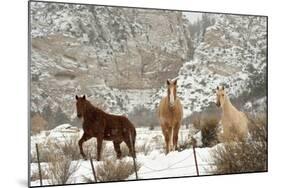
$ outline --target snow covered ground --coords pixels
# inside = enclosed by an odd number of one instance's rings
[[[140,154],[137,159],[141,164],[141,167],[138,173],[140,179],[161,178],[171,177],[190,176],[197,176],[195,162],[193,153],[193,149],[187,149],[180,152],[176,151],[172,152],[167,155],[156,150],[152,152],[147,156]],[[210,158],[209,151],[212,149],[208,148],[196,148],[196,152],[199,171],[199,175],[205,175],[210,173],[209,171],[212,166],[209,160]],[[128,179],[135,179],[135,175],[133,173]]]
[[[152,130],[148,130],[148,128],[137,128],[136,148],[142,147],[144,144],[146,149],[138,151],[136,160],[140,167],[138,171],[138,175],[139,179],[160,178],[186,176],[197,176],[194,157],[192,148],[181,151],[174,151],[165,156],[164,149],[164,140],[160,129]],[[70,139],[74,136],[81,136],[82,131],[67,124],[64,124],[48,132],[43,132],[37,135],[31,136],[31,153],[35,154],[35,143],[41,144],[43,146],[48,144],[53,141],[57,143],[64,143],[66,139]],[[69,178],[67,183],[72,184],[86,182],[87,177],[93,179],[92,169],[89,160],[83,160],[81,159],[72,161],[71,165],[78,165],[78,170]],[[209,174],[212,167],[212,161],[210,155],[210,151],[216,147],[212,148],[196,148],[197,161],[198,161],[199,174],[204,175]],[[188,130],[182,127],[179,134],[179,144],[186,142],[188,138]],[[31,165],[31,175],[38,172],[38,164],[34,161]],[[105,142],[105,148],[113,151],[112,142]],[[48,163],[42,161],[41,166],[42,170],[48,169]],[[133,162],[132,157],[124,157],[120,160]],[[32,186],[40,185],[39,179],[31,182]],[[131,180],[136,179],[135,173],[133,173],[126,179]],[[94,160],[94,166],[96,167],[102,164],[103,160],[99,162]],[[50,180],[44,178],[43,185],[50,184]],[[113,156],[109,156],[109,159],[115,159],[115,152],[112,152]]]

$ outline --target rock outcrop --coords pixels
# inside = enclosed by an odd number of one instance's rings
[[[117,89],[126,96],[127,90],[147,90],[160,88],[163,84],[163,80],[177,76],[179,70],[183,63],[191,59],[192,49],[192,43],[186,23],[181,12],[160,10],[138,9],[83,5],[62,4],[31,2],[31,67],[32,111],[41,111],[47,106],[56,111],[59,106],[70,116],[73,112],[73,95],[78,94],[96,95],[100,92],[98,86],[104,86],[110,89]]]
[[[214,100],[214,88],[221,83],[230,86],[228,90],[231,97],[236,97],[246,96],[245,101],[254,93],[255,97],[265,97],[267,59],[267,41],[266,18],[262,17],[215,14],[205,14],[202,20],[197,20],[198,25],[191,30],[191,24],[182,12],[174,11],[81,5],[53,3],[31,2],[30,16],[31,26],[31,108],[32,114],[40,114],[49,124],[50,128],[59,124],[72,122],[75,118],[75,94],[85,94],[96,105],[111,113],[128,115],[134,108],[140,106],[154,111],[159,101],[166,92],[165,87],[165,80],[173,78],[179,78],[178,95],[182,100],[184,108],[184,115],[188,116],[195,111],[201,111],[212,104]]]

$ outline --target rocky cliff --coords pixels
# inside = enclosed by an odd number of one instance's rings
[[[200,112],[206,108],[214,105],[215,99],[215,88],[219,85],[225,85],[228,94],[237,107],[247,110],[256,110],[254,109],[248,109],[244,106],[247,102],[252,103],[263,98],[261,106],[263,110],[266,106],[267,78],[266,71],[267,73],[267,22],[266,17],[246,16],[219,14],[208,14],[209,19],[213,19],[214,23],[205,28],[198,29],[198,33],[203,33],[202,37],[199,35],[200,41],[195,48],[193,60],[184,63],[180,70],[177,78],[179,79],[178,93],[183,102],[186,116],[196,111]],[[159,97],[166,93],[166,89],[162,88],[157,93],[152,96],[154,103],[157,105]],[[200,21],[201,26],[204,20]],[[196,37],[192,40],[198,40]]]
[[[266,48],[266,17],[225,15],[217,14],[205,14],[197,23],[196,30],[192,29],[193,26],[182,12],[146,9],[139,9],[53,3],[46,3],[32,2],[30,11],[31,33],[31,106],[32,115],[40,113],[52,127],[63,123],[67,123],[75,119],[75,94],[85,94],[94,103],[109,112],[120,114],[129,114],[137,105],[153,110],[165,93],[165,80],[173,78],[179,78],[178,96],[183,100],[186,116],[195,111],[201,111],[212,103],[214,94],[213,89],[219,84],[229,85],[229,94],[236,97],[266,89]],[[257,96],[260,98],[265,96],[265,92]],[[253,88],[257,85],[262,87]],[[212,20],[207,22],[206,18]]]
[[[42,111],[44,107],[49,106],[54,110],[59,107],[69,115],[72,108],[74,94],[82,94],[93,95],[100,92],[97,86],[105,86],[109,89],[117,89],[126,94],[126,90],[156,89],[163,85],[163,80],[177,76],[178,71],[184,62],[190,60],[192,52],[192,45],[186,23],[183,19],[181,12],[123,8],[96,6],[92,6],[65,4],[43,3],[31,2],[31,44],[32,104],[32,111]]]

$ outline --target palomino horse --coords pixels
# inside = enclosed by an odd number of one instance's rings
[[[159,108],[159,119],[163,134],[165,138],[166,148],[166,154],[167,154],[171,151],[177,149],[178,135],[178,134],[181,124],[183,113],[182,105],[181,104],[180,100],[177,96],[176,94],[177,80],[173,81],[171,81],[167,80],[167,86],[168,88],[167,93],[168,95],[163,98],[160,103]]]
[[[220,87],[217,87],[216,94],[216,105],[222,109],[222,114],[221,121],[223,128],[222,141],[237,141],[237,139],[241,141],[245,139],[246,139],[248,132],[248,121],[247,117],[244,113],[237,110],[232,104],[225,91],[224,86]]]
[[[113,141],[114,148],[117,154],[117,158],[121,158],[121,154],[120,143],[124,141],[128,147],[130,152],[131,156],[135,157],[135,149],[134,151],[135,146],[136,132],[135,128],[131,122],[126,117],[117,115],[112,115],[105,112],[95,107],[86,99],[85,95],[82,97],[78,97],[76,94],[76,98],[77,118],[83,118],[83,129],[84,133],[82,137],[78,143],[81,154],[85,160],[86,156],[83,150],[82,144],[86,141],[93,137],[97,137],[97,160],[99,161],[101,158],[101,154],[102,144],[103,140]]]

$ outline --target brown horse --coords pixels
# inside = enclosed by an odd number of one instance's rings
[[[173,81],[171,81],[167,80],[167,91],[168,95],[163,98],[160,103],[159,108],[159,119],[162,130],[162,132],[165,138],[166,148],[166,154],[167,154],[171,151],[177,149],[178,135],[178,134],[181,124],[183,113],[182,105],[181,104],[180,100],[177,96],[176,94],[177,80]]]
[[[227,141],[236,141],[240,140],[241,141],[246,139],[248,134],[248,119],[246,115],[242,112],[236,109],[232,104],[229,98],[226,93],[224,86],[220,86],[222,87],[217,87],[216,94],[217,101],[216,102],[217,106],[222,109],[222,114],[221,121],[223,129],[223,133],[220,138],[222,142]]]
[[[126,117],[117,115],[112,115],[105,112],[95,107],[86,99],[85,95],[82,97],[78,97],[76,94],[76,98],[77,118],[83,118],[83,129],[84,133],[78,143],[81,154],[85,160],[86,156],[83,150],[82,144],[86,141],[95,136],[97,140],[97,160],[99,161],[101,158],[101,154],[102,144],[103,140],[112,141],[117,155],[117,158],[121,158],[122,152],[121,154],[120,144],[124,141],[128,147],[130,152],[131,156],[135,157],[135,149],[134,151],[135,146],[136,132],[135,128],[131,122]]]

